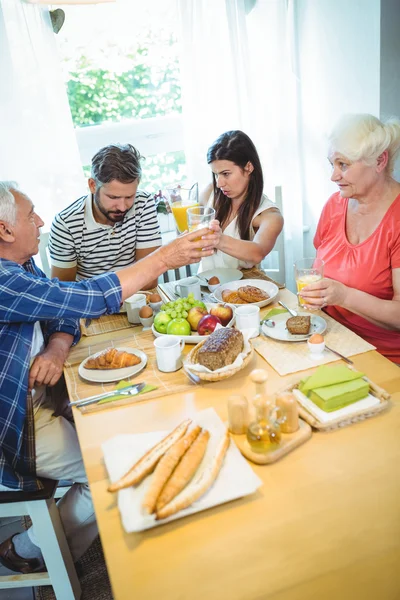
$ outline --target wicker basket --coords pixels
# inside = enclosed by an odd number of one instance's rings
[[[228,378],[232,376],[247,366],[250,362],[253,356],[254,352],[252,345],[251,349],[245,357],[244,356],[243,363],[238,367],[233,368],[220,372],[217,371],[213,372],[200,372],[196,370],[191,371],[201,379],[201,380],[215,382],[223,380]],[[199,343],[190,351],[185,360],[185,364],[184,365],[186,369],[190,370],[191,365],[197,364],[197,354],[199,350],[205,342],[207,340],[204,340]]]
[[[378,398],[380,403],[374,407],[360,410],[351,415],[334,420],[327,423],[320,422],[316,417],[312,415],[298,402],[299,416],[315,429],[322,431],[332,431],[352,424],[357,423],[374,416],[386,410],[390,404],[390,394],[381,388],[365,376],[364,379],[370,384],[370,394]],[[291,391],[294,389],[298,388],[300,382],[298,382],[289,386],[285,391]]]

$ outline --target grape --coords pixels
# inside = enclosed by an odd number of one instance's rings
[[[171,308],[167,308],[166,313],[167,311],[167,314],[171,315],[173,311],[173,309]]]
[[[177,313],[176,310],[172,310],[172,312],[170,314],[172,318],[176,318],[177,317]]]
[[[188,315],[188,311],[187,310],[183,310],[182,315],[182,317],[186,319]]]

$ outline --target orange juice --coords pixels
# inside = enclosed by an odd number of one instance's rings
[[[200,226],[193,226],[189,227],[189,232],[195,231],[196,230],[202,228],[201,224]],[[201,236],[200,236],[194,240],[192,241],[196,241],[201,240]],[[203,249],[201,248],[197,248],[197,250],[201,251]]]
[[[298,292],[300,292],[303,288],[312,283],[314,283],[322,279],[322,275],[318,274],[306,274],[301,276],[296,279],[297,291]],[[304,306],[306,303],[302,297],[298,296],[298,302],[300,306]]]
[[[195,202],[191,203],[182,203],[182,201],[178,201],[171,204],[171,209],[175,219],[178,230],[181,233],[188,229],[187,222],[187,208],[193,207],[197,205]]]

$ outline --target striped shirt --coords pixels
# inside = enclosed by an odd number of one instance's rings
[[[52,265],[56,267],[65,268],[77,267],[77,280],[86,279],[105,272],[115,271],[130,265],[135,261],[136,249],[156,247],[161,245],[161,236],[154,199],[148,193],[138,190],[132,207],[125,216],[123,220],[112,225],[107,225],[96,222],[93,215],[91,194],[80,198],[56,215],[51,227],[49,239],[49,251]]]

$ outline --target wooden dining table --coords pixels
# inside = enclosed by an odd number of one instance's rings
[[[294,376],[281,377],[255,352],[250,365],[232,377],[223,381],[193,386],[188,392],[172,394],[121,407],[108,406],[104,411],[84,415],[75,407],[74,417],[94,503],[105,558],[115,600],[370,600],[399,600],[400,591],[400,369],[374,350],[352,357],[355,366],[392,395],[389,409],[374,417],[331,432],[314,432],[311,439],[276,463],[262,466],[249,463],[263,483],[254,494],[160,526],[140,533],[124,533],[115,496],[107,492],[108,478],[103,459],[101,444],[117,434],[128,434],[172,429],[185,418],[194,416],[197,412],[212,406],[223,421],[227,421],[227,397],[233,393],[243,393],[250,401],[255,391],[249,375],[253,368],[263,368],[269,373],[268,392],[272,394]],[[95,336],[99,341],[124,339],[126,330]],[[81,338],[80,348],[94,342],[88,338]],[[291,293],[285,289],[280,296],[290,301]]]

